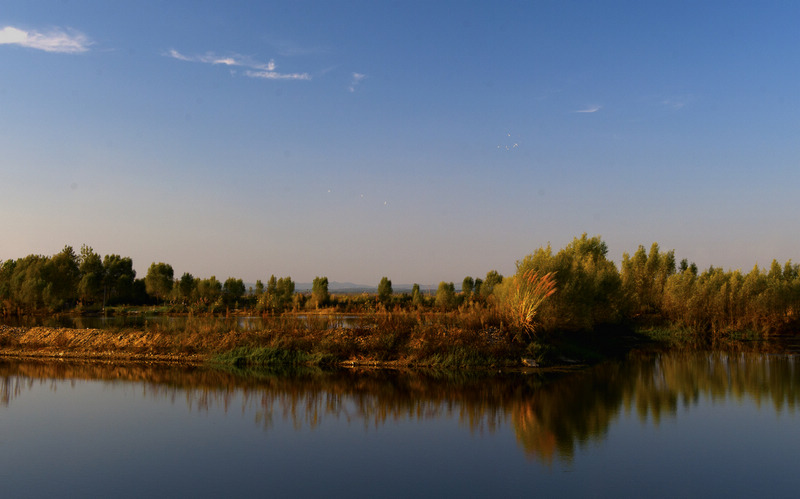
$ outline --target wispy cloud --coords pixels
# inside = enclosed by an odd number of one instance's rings
[[[224,56],[220,56],[212,52],[208,52],[202,55],[188,56],[181,53],[172,48],[163,55],[179,60],[189,62],[197,62],[215,65],[222,65],[232,67],[240,67],[247,68],[244,74],[249,77],[266,79],[299,80],[311,80],[309,73],[280,73],[276,71],[276,65],[274,60],[264,63],[252,59],[248,57],[236,54]]]
[[[193,59],[186,56],[185,56],[177,51],[177,50],[172,49],[163,54],[165,55],[172,58],[184,61],[193,61]]]
[[[363,81],[367,76],[365,74],[354,72],[353,74],[352,72],[352,77],[351,82],[348,88],[350,92],[355,92],[356,86],[358,86],[362,80]]]
[[[599,105],[592,105],[585,108],[578,110],[573,111],[576,113],[594,113],[598,111],[603,107]]]
[[[273,80],[311,80],[309,73],[280,73],[273,71],[251,71],[249,70],[244,73],[249,77]]]
[[[93,43],[84,34],[73,30],[65,31],[58,29],[51,30],[45,33],[31,30],[29,31],[10,26],[6,26],[0,32],[0,45],[4,44],[17,45],[24,47],[37,49],[48,52],[73,54],[89,51],[89,46]]]

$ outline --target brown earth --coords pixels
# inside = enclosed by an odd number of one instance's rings
[[[201,352],[185,338],[178,335],[157,332],[135,331],[118,332],[98,329],[81,329],[38,327],[13,327],[0,325],[0,356],[22,358],[44,358],[126,360],[156,362],[202,363],[211,352]]]

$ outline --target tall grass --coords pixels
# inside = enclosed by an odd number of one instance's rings
[[[513,292],[508,298],[505,305],[513,326],[531,335],[535,332],[536,326],[534,320],[541,306],[545,300],[556,292],[556,283],[554,277],[555,273],[551,272],[541,275],[533,269],[529,269],[514,278]]]
[[[211,358],[216,362],[232,365],[329,365],[340,363],[373,364],[380,363],[421,366],[469,366],[512,365],[518,363],[525,347],[500,329],[491,325],[493,321],[476,310],[472,312],[453,312],[444,314],[411,312],[382,312],[366,317],[355,327],[316,328],[307,326],[282,328],[226,334],[228,348],[217,348]],[[481,329],[471,326],[485,324]],[[470,317],[467,325],[464,317]]]

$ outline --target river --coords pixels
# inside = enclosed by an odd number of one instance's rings
[[[794,496],[800,488],[800,415],[800,366],[797,355],[753,353],[633,353],[627,358],[572,372],[409,372],[386,370],[248,372],[165,366],[0,360],[0,478],[8,497],[99,496],[132,497],[311,496],[344,497],[508,497],[521,494],[567,497]]]

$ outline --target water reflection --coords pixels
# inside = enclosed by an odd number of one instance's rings
[[[7,406],[37,385],[47,384],[54,390],[67,379],[73,384],[91,380],[135,382],[144,397],[185,403],[189,411],[208,411],[211,407],[244,412],[244,407],[255,407],[255,423],[269,432],[277,417],[290,422],[297,429],[316,429],[330,417],[372,429],[395,421],[455,418],[472,433],[492,433],[509,424],[526,456],[547,463],[572,460],[577,450],[590,443],[604,440],[613,422],[623,415],[634,415],[642,424],[658,426],[666,418],[676,418],[680,410],[691,410],[702,401],[753,400],[758,408],[794,413],[800,397],[800,376],[796,356],[786,355],[703,353],[673,353],[669,354],[634,354],[624,361],[612,362],[574,373],[417,373],[383,370],[327,372],[309,370],[280,373],[259,373],[225,372],[211,369],[162,366],[82,364],[61,362],[0,362],[0,403]]]
[[[555,457],[571,461],[577,448],[593,440],[602,440],[612,422],[623,413],[636,415],[641,423],[658,426],[664,418],[675,418],[680,408],[690,408],[699,404],[702,398],[712,401],[753,399],[758,406],[769,401],[776,411],[788,410],[793,413],[800,397],[800,376],[796,356],[787,355],[707,353],[633,354],[624,362],[607,363],[543,387],[511,409],[515,432],[520,443],[529,455],[548,461]]]

